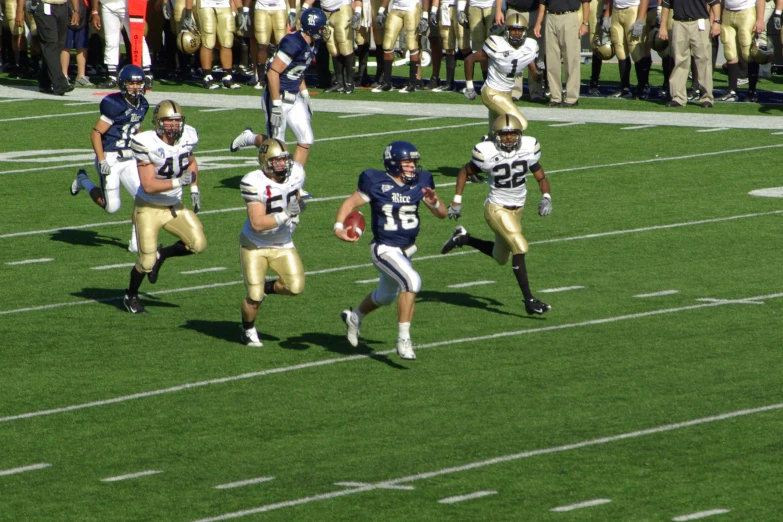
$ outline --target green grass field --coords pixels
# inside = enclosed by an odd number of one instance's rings
[[[365,167],[380,167],[382,147],[396,138],[417,144],[443,201],[450,202],[456,174],[486,127],[456,117],[414,122],[403,116],[341,117],[333,112],[314,115],[315,143],[307,168],[307,190],[315,195],[294,238],[307,272],[305,293],[296,298],[269,296],[256,323],[265,347],[252,350],[241,345],[239,306],[244,294],[238,256],[238,234],[246,217],[238,181],[256,165],[253,149],[229,155],[228,142],[247,125],[262,126],[259,111],[201,112],[180,95],[188,120],[200,133],[202,221],[209,244],[204,254],[167,261],[157,285],[141,285],[147,316],[126,314],[120,301],[135,257],[126,251],[132,202],[123,191],[123,209],[108,216],[83,194],[71,198],[67,190],[80,165],[96,180],[88,136],[97,116],[96,106],[69,107],[66,99],[0,103],[0,358],[0,521],[194,521],[198,520],[395,521],[663,521],[697,513],[712,520],[781,521],[783,386],[780,322],[783,300],[779,269],[781,201],[747,195],[753,190],[779,186],[780,137],[765,129],[698,132],[696,128],[658,126],[630,131],[619,125],[552,126],[532,121],[530,132],[542,143],[542,164],[552,184],[553,214],[541,219],[531,206],[523,220],[533,292],[554,308],[543,317],[527,316],[511,269],[467,248],[443,257],[438,252],[456,224],[424,214],[415,265],[423,280],[411,333],[419,359],[409,363],[396,356],[396,310],[388,306],[364,320],[359,348],[349,346],[339,314],[374,289],[367,237],[350,246],[331,234],[335,213]],[[461,223],[477,237],[490,238],[482,213],[486,185],[467,185]],[[9,121],[13,118],[78,112],[89,114]],[[627,102],[628,110],[646,110],[649,104]],[[758,106],[738,104],[746,114],[758,114]]]

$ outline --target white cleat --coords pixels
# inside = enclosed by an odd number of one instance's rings
[[[401,359],[408,360],[415,360],[416,358],[415,352],[414,352],[411,339],[398,339],[396,350]]]
[[[230,152],[238,152],[241,148],[251,146],[246,144],[250,141],[251,142],[255,139],[255,135],[250,127],[248,127],[238,136],[233,140],[230,146]]]
[[[352,310],[346,308],[341,314],[341,318],[345,324],[347,329],[347,333],[346,336],[348,341],[353,347],[357,347],[359,343],[359,336],[360,324]]]
[[[77,174],[76,177],[72,183],[70,188],[70,192],[72,196],[76,196],[81,191],[83,187],[81,183],[82,179],[89,179],[84,169],[80,169]]]
[[[243,330],[242,337],[242,342],[245,346],[254,347],[263,347],[263,344],[259,338],[256,329],[248,331]]]

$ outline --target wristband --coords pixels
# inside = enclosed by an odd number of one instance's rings
[[[453,198],[453,203],[456,204],[461,204],[462,202],[462,195],[456,194],[455,194]]]
[[[458,0],[457,4],[458,8],[459,11],[463,11],[464,12],[466,8],[466,4],[467,4],[466,0]]]
[[[436,16],[438,8],[434,6],[432,6],[430,12],[433,17]]]
[[[421,15],[424,20],[428,19],[429,15],[429,13],[425,12],[424,11]]]
[[[92,10],[91,15],[99,15],[99,12],[97,11],[93,11]]]
[[[384,7],[380,7],[378,11],[379,14],[383,14],[386,10]]]
[[[308,89],[307,90],[306,88],[300,91],[299,92],[300,96],[304,98],[310,96]]]
[[[310,8],[311,6],[305,3],[302,3],[301,8],[302,12],[303,11]]]
[[[354,13],[359,14],[362,12],[362,7],[360,6],[356,7],[354,7]]]
[[[774,15],[781,16],[779,15],[783,14],[783,10],[776,10],[778,9],[774,10]]]
[[[294,14],[296,13],[296,9],[289,9],[289,14],[293,13]]]
[[[474,89],[474,85],[472,80],[467,80],[466,83],[466,87],[469,89]]]
[[[279,212],[274,215],[275,222],[276,222],[278,226],[283,225],[289,218],[288,214],[285,212]]]
[[[336,222],[333,227],[334,230],[344,230],[345,228],[344,224],[340,222]]]
[[[193,194],[199,194],[199,189],[197,185],[191,184],[190,187],[190,193]]]
[[[282,106],[282,101],[280,100],[272,100],[272,106],[274,107],[278,107]]]
[[[172,189],[174,189],[178,188],[182,186],[182,184],[179,178],[176,178],[172,180]]]
[[[541,196],[544,198],[551,201],[551,195],[549,193],[545,193]]]
[[[435,205],[431,206],[429,207],[434,210],[439,208],[440,206],[440,200],[438,200]]]

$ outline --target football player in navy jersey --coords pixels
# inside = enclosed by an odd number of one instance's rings
[[[120,183],[134,199],[139,188],[139,178],[136,164],[131,148],[131,138],[139,132],[143,120],[149,108],[145,95],[144,71],[136,65],[126,65],[120,72],[118,78],[119,92],[111,94],[103,98],[100,104],[100,116],[92,130],[90,137],[95,154],[95,166],[100,178],[100,188],[93,184],[84,169],[80,169],[70,188],[71,194],[75,196],[82,190],[87,191],[94,202],[110,214],[116,213],[121,207]],[[128,249],[132,252],[138,251],[135,224]]]
[[[392,304],[399,293],[398,306],[398,333],[397,352],[402,359],[413,360],[415,356],[410,335],[410,326],[414,312],[415,297],[421,288],[421,277],[412,267],[411,260],[417,249],[415,241],[419,233],[419,205],[422,201],[437,218],[444,219],[447,215],[447,209],[440,202],[434,188],[434,183],[431,173],[419,169],[418,162],[422,156],[413,144],[403,141],[395,141],[386,147],[383,156],[385,170],[368,169],[361,173],[356,191],[343,202],[337,214],[334,229],[335,235],[343,241],[356,242],[360,237],[350,238],[342,223],[354,209],[367,203],[371,204],[371,226],[373,238],[370,244],[372,262],[380,273],[380,283],[354,310],[344,310],[341,316],[347,327],[347,339],[352,346],[358,346],[359,329],[365,316],[382,306]]]
[[[285,36],[281,41],[272,61],[267,65],[267,89],[263,92],[262,105],[266,115],[266,135],[253,133],[249,128],[232,141],[230,150],[235,153],[239,148],[251,146],[259,147],[267,137],[285,141],[286,127],[290,126],[297,140],[297,145],[293,155],[293,161],[305,166],[314,137],[310,121],[313,110],[310,96],[305,81],[304,74],[315,56],[317,47],[321,41],[328,41],[332,34],[325,13],[317,8],[309,8],[302,12],[300,19],[302,29]]]

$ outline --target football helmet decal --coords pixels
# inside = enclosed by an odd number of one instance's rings
[[[610,60],[615,54],[609,31],[602,28],[595,32],[594,38],[592,44],[593,50],[599,54],[604,60]]]
[[[762,36],[756,36],[751,45],[749,53],[754,62],[762,65],[769,63],[772,59],[774,52],[774,50],[768,46],[767,39]]]
[[[262,142],[259,148],[258,155],[258,160],[262,170],[267,177],[279,183],[285,182],[290,175],[293,164],[291,156],[285,143],[277,139],[271,138]]]
[[[201,38],[199,32],[191,31],[184,29],[178,35],[176,39],[177,46],[180,51],[185,54],[190,55],[194,54],[199,51],[201,44]]]
[[[406,141],[394,141],[385,148],[383,156],[383,161],[387,172],[393,176],[401,176],[405,183],[413,183],[418,178],[419,162],[421,155],[414,145]],[[402,160],[413,160],[415,165],[414,173],[405,173],[402,164]]]
[[[143,70],[138,66],[130,64],[122,68],[119,73],[117,83],[122,94],[129,100],[133,102],[137,101],[139,97],[145,93],[145,76]],[[137,86],[128,86],[133,83],[137,83]]]
[[[301,25],[301,30],[317,41],[323,40],[325,42],[329,40],[331,36],[331,29],[328,25],[328,20],[325,14],[321,9],[315,8],[309,8],[302,12],[300,19]]]
[[[511,114],[500,115],[493,123],[492,130],[492,136],[496,147],[500,150],[506,152],[512,152],[518,150],[521,145],[524,128],[520,120],[515,116]]]
[[[504,35],[509,44],[514,48],[518,48],[524,44],[526,38],[527,26],[527,21],[520,13],[515,13],[506,18],[504,31]]]
[[[153,114],[153,125],[158,136],[166,136],[176,141],[181,137],[184,130],[185,120],[184,114],[180,105],[172,100],[164,100],[156,105]],[[173,120],[178,122],[177,127],[167,129],[163,122]]]

